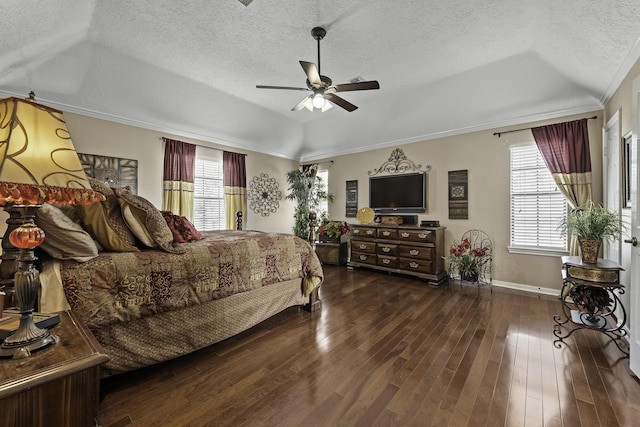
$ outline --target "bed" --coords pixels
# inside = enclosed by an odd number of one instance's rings
[[[112,375],[152,365],[202,348],[242,332],[289,307],[301,306],[311,311],[319,306],[318,289],[323,279],[322,267],[311,245],[301,238],[288,234],[253,231],[231,230],[204,232],[201,239],[179,244],[175,239],[169,244],[128,251],[100,251],[97,256],[75,259],[51,259],[43,263],[40,310],[48,312],[72,309],[92,332],[111,360],[104,365],[104,376]]]

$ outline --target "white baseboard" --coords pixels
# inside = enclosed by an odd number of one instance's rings
[[[546,288],[509,282],[499,281],[493,280],[493,286],[522,291],[535,293],[552,296],[559,297],[560,293],[560,289]]]

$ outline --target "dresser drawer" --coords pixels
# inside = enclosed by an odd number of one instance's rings
[[[407,246],[402,245],[398,247],[398,254],[400,257],[417,259],[422,260],[432,260],[434,257],[434,248],[429,247]]]
[[[352,251],[370,253],[375,254],[376,252],[376,243],[373,241],[356,240],[352,240],[351,244],[352,250]]]
[[[398,246],[394,244],[390,244],[378,242],[377,247],[377,253],[380,254],[390,256],[397,256],[398,252]]]
[[[377,260],[377,265],[389,268],[398,268],[399,263],[398,262],[398,258],[396,257],[382,255],[378,255]]]
[[[428,260],[406,259],[399,259],[399,268],[406,271],[424,273],[428,274],[432,273],[432,262]]]
[[[379,228],[381,229],[378,229],[377,237],[380,239],[389,239],[396,240],[397,238],[397,229]]]
[[[415,242],[419,242],[434,243],[436,238],[435,233],[429,230],[407,230],[400,229],[398,232],[398,240],[404,241]]]
[[[377,261],[377,257],[375,254],[358,252],[352,252],[350,261],[353,262],[376,265]]]
[[[352,237],[362,237],[375,238],[376,236],[376,228],[363,226],[352,225],[351,228],[351,233]]]

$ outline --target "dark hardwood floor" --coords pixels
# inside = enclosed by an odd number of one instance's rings
[[[578,331],[560,348],[553,347],[553,315],[561,312],[558,298],[504,290],[482,288],[479,295],[474,288],[430,287],[420,280],[359,269],[349,273],[345,267],[326,266],[321,295],[323,306],[320,313],[308,313],[292,307],[240,335],[187,356],[160,365],[103,380],[99,415],[102,426],[448,426],[631,426],[640,424],[640,385],[628,368],[628,360],[605,336],[593,331]]]

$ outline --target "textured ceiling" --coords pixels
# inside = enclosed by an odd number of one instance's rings
[[[488,1],[378,0],[254,0],[247,8],[236,0],[59,0],[51,3],[34,0],[3,0],[0,4],[0,92],[23,95],[33,88],[41,101],[63,109],[290,158],[308,159],[532,120],[600,109],[640,54],[639,35],[640,2],[636,0],[598,1],[588,0]],[[357,79],[380,81],[381,90],[343,93],[343,97],[360,108],[351,114],[336,106],[325,113],[289,110],[305,96],[304,92],[255,89],[256,84],[305,87],[305,74],[297,61],[317,62],[316,42],[309,33],[314,26],[324,26],[328,33],[322,43],[322,72],[338,84]]]

